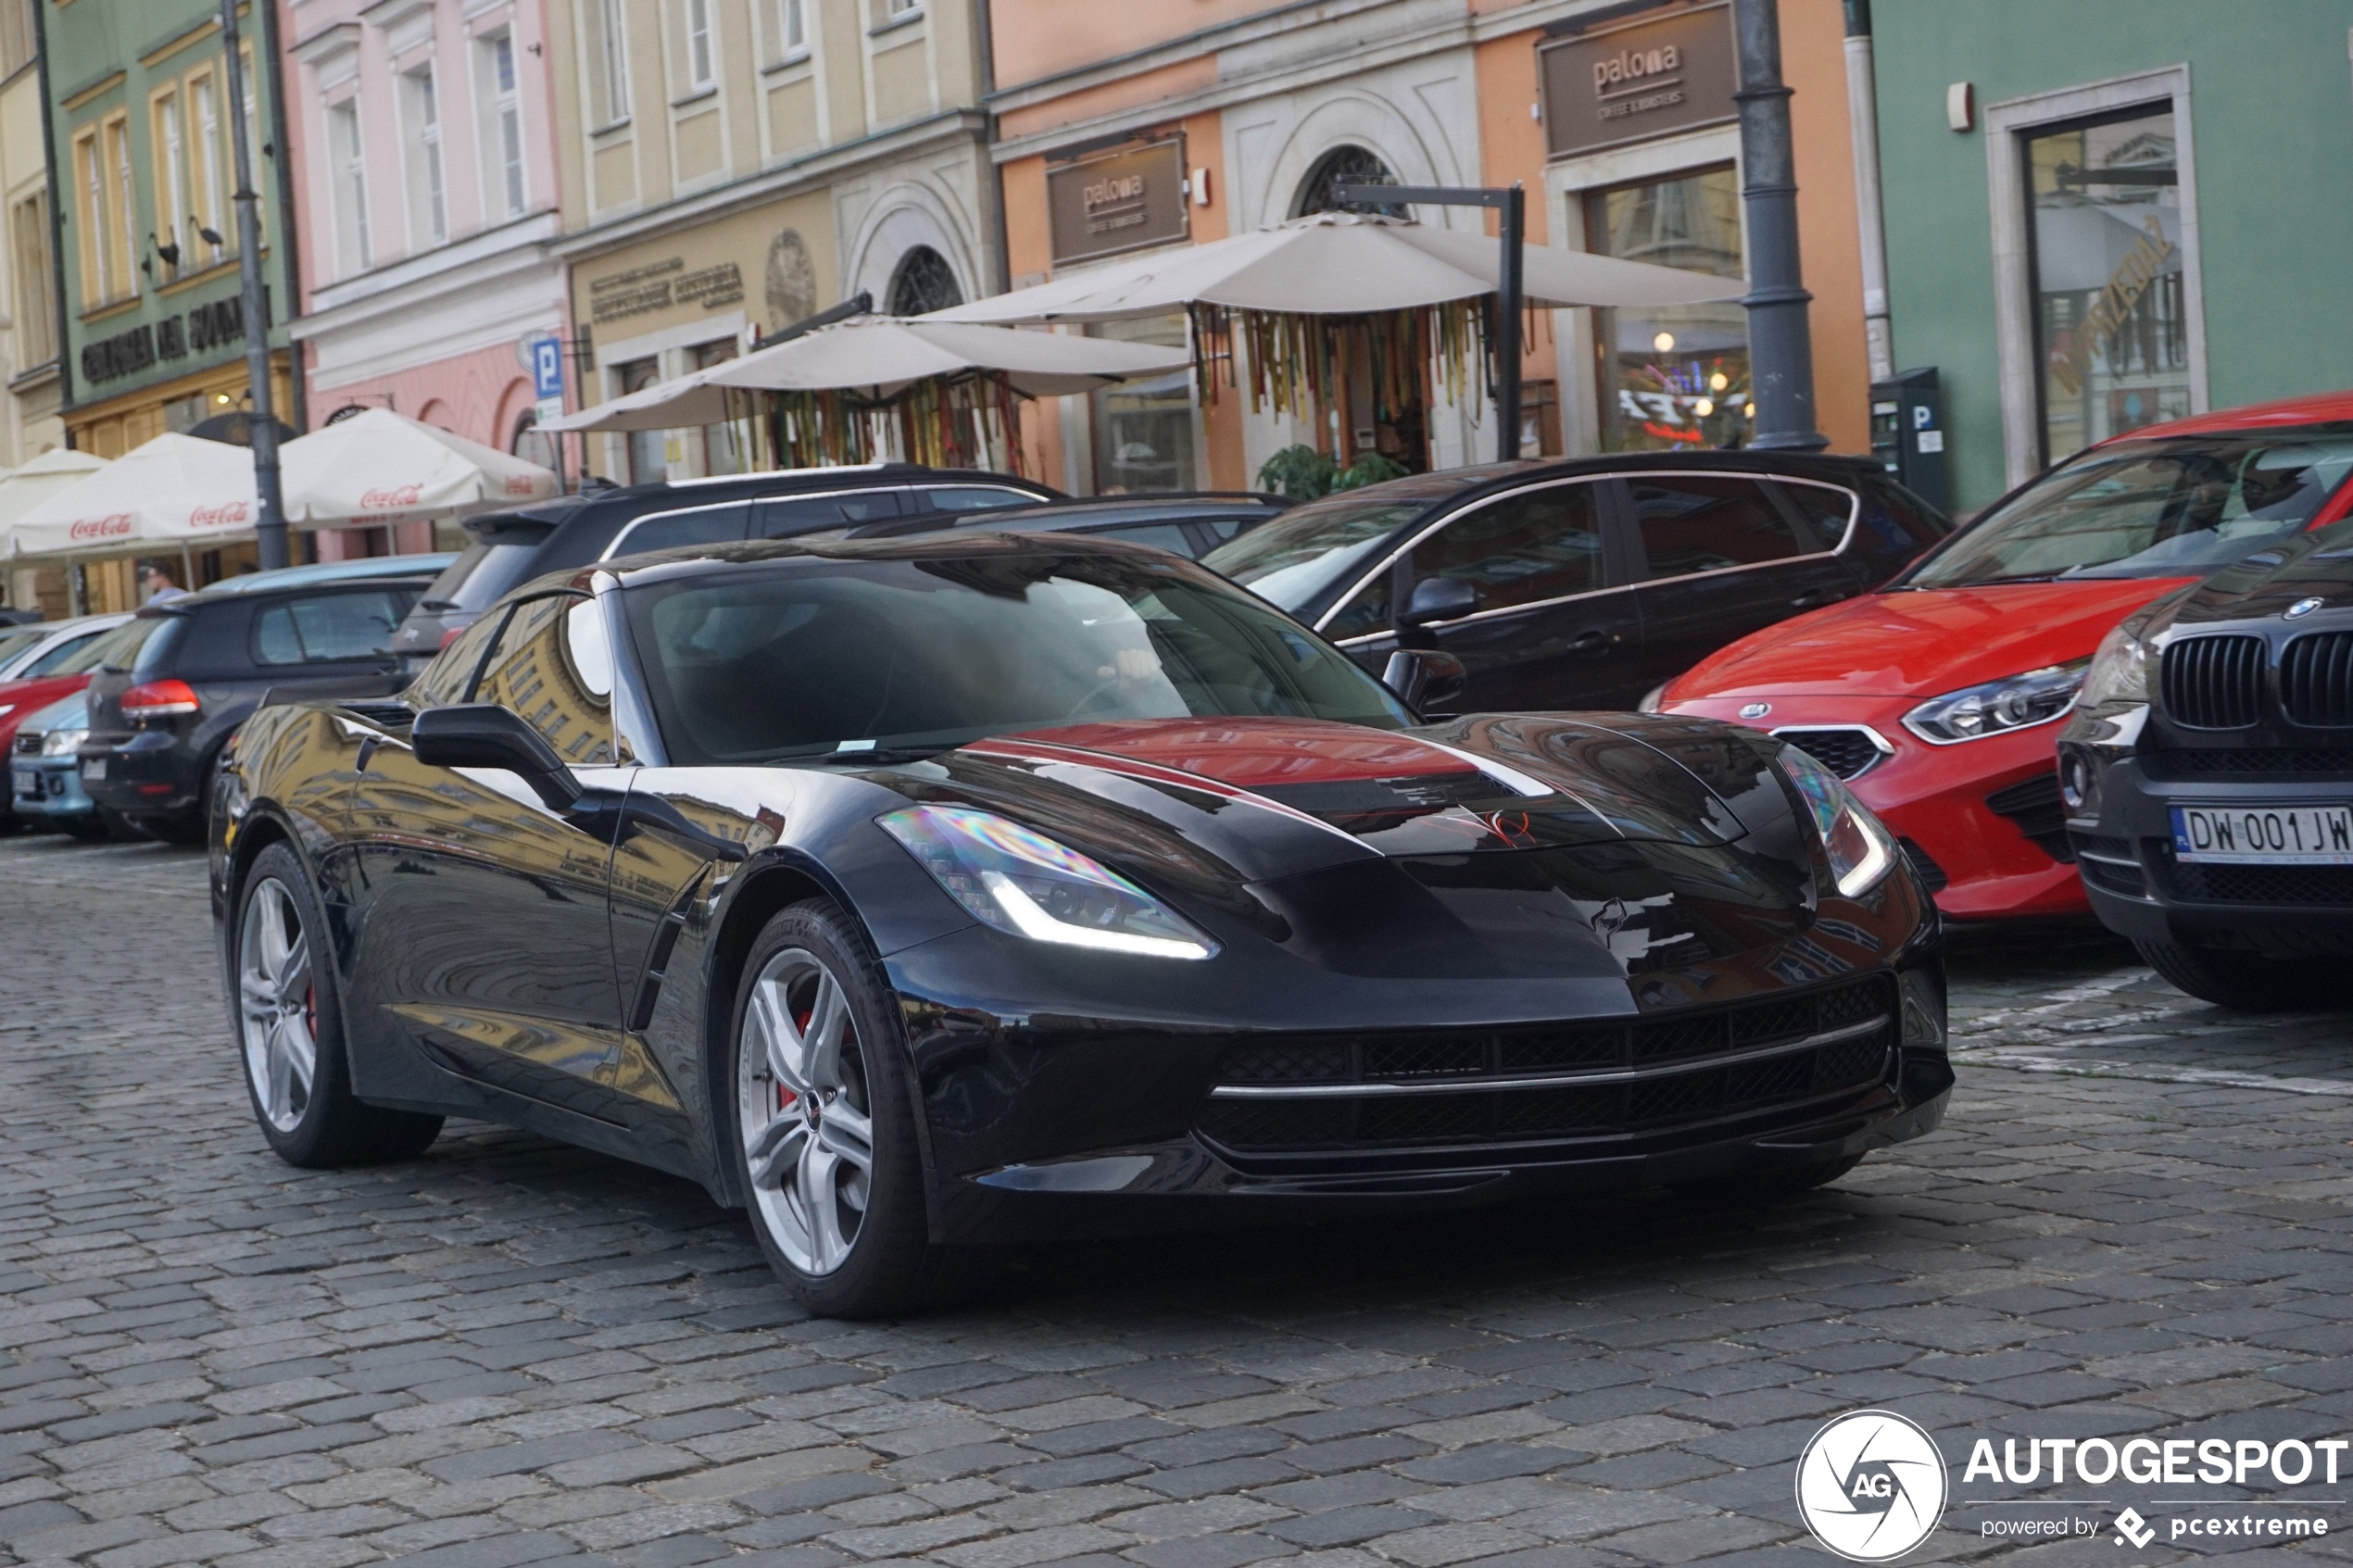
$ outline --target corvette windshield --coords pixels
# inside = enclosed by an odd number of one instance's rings
[[[2056,579],[2202,577],[2282,535],[2303,530],[2353,468],[2353,434],[2332,431],[2187,437],[2119,443],[2068,463],[1968,528],[1897,586],[1925,589]]]
[[[988,552],[905,559],[788,559],[628,589],[627,618],[673,760],[691,765],[901,757],[945,749],[983,736],[1103,721],[1202,716],[1307,716],[1390,729],[1414,721],[1403,706],[1364,671],[1263,603],[1189,566],[1087,553]]]

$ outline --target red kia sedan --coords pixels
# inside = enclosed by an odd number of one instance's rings
[[[1835,770],[1892,828],[1947,917],[1971,920],[2088,913],[2065,835],[2055,764],[2057,734],[2101,638],[2134,608],[2287,536],[2353,512],[2353,391],[2254,406],[2134,431],[2082,451],[2012,493],[1880,590],[1774,625],[1727,646],[1652,694],[1644,708],[1742,721],[1789,739]]]

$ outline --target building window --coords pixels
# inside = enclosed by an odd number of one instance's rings
[[[120,295],[128,298],[138,292],[133,268],[133,236],[136,232],[135,198],[127,117],[118,117],[108,120],[103,129],[107,143],[107,171],[112,182],[108,209],[117,230],[111,252]]]
[[[780,29],[783,56],[788,58],[806,53],[809,47],[806,6],[806,0],[780,0]]]
[[[882,0],[883,18],[886,22],[895,21],[919,15],[923,8],[922,0]]]
[[[664,480],[668,477],[665,433],[659,431],[631,432],[626,437],[630,483],[643,483]],[[612,372],[618,382],[617,395],[624,395],[652,386],[661,380],[658,358],[648,358],[614,366]]]
[[[1664,450],[1742,445],[1753,428],[1745,311],[1737,301],[1697,305],[1594,310],[1593,317],[1601,446],[1605,450]],[[1744,276],[1737,176],[1727,167],[1589,193],[1585,199],[1586,239],[1591,252],[1730,278]]]
[[[685,0],[684,15],[689,90],[698,92],[713,87],[715,80],[710,0]]]
[[[94,131],[75,139],[76,198],[79,210],[80,245],[82,279],[82,298],[85,307],[105,302],[111,296],[103,169],[97,133]]]
[[[702,426],[703,474],[727,474],[747,471],[736,423],[730,420]],[[732,337],[697,345],[688,352],[692,369],[699,370],[732,359],[737,355],[737,345]]]
[[[1332,193],[1340,183],[1396,184],[1395,176],[1377,155],[1360,145],[1343,144],[1322,156],[1302,182],[1294,204],[1295,218],[1335,209],[1339,207]],[[1357,203],[1348,210],[1372,211],[1401,218],[1407,216],[1407,208],[1392,203],[1374,207]]]
[[[601,122],[610,124],[625,119],[629,113],[628,69],[626,36],[626,11],[624,0],[599,0],[599,82],[602,92]]]
[[[208,260],[217,262],[232,250],[233,225],[228,218],[221,146],[222,134],[213,79],[208,73],[193,78],[189,87],[196,152],[191,167],[195,208],[186,244],[204,243]],[[200,231],[209,229],[216,238],[206,242]]]
[[[2067,125],[2038,128],[2019,137],[2029,205],[2029,259],[2042,465],[2051,464],[2108,437],[2193,412],[2174,114],[2168,107],[2145,107]]]
[[[17,283],[16,299],[19,358],[23,369],[44,364],[56,358],[56,304],[54,295],[47,199],[45,194],[36,194],[17,204],[11,213],[11,240]]]
[[[1198,486],[1197,438],[1192,371],[1184,369],[1155,377],[1127,381],[1092,393],[1096,490],[1102,495],[1191,490]],[[1091,336],[1182,348],[1188,343],[1186,317],[1180,314],[1101,323],[1086,329]]]
[[[927,246],[915,246],[902,257],[894,273],[887,294],[887,313],[898,316],[916,316],[963,304],[963,295],[950,267],[937,251]]]
[[[371,231],[367,201],[367,186],[359,109],[356,101],[347,101],[328,109],[338,235],[346,274],[364,270],[372,265]]]
[[[180,98],[175,91],[158,95],[152,107],[155,123],[153,140],[157,166],[153,186],[158,208],[154,232],[157,240],[157,259],[163,263],[167,279],[194,269],[194,257],[182,229],[187,214],[183,120]]]
[[[446,243],[448,232],[442,134],[435,77],[431,66],[409,74],[405,80],[409,114],[419,154],[410,170],[410,222],[433,245]]]
[[[32,61],[36,54],[34,22],[34,9],[39,0],[0,0],[0,75],[9,75]]]
[[[487,110],[493,132],[487,140],[498,162],[491,185],[503,202],[503,216],[510,220],[522,217],[526,206],[526,184],[518,77],[512,36],[503,34],[487,42],[486,80],[491,92]]]

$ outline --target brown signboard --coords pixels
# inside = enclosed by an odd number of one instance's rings
[[[1053,262],[1059,264],[1182,240],[1189,235],[1189,215],[1184,186],[1186,172],[1181,138],[1117,149],[1050,169],[1047,175]]]
[[[1629,26],[1558,39],[1540,47],[1540,69],[1548,157],[1557,158],[1736,119],[1737,63],[1729,6],[1721,4],[1684,9]]]

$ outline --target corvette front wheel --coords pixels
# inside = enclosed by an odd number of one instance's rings
[[[761,1247],[776,1272],[812,1311],[828,1317],[865,1317],[904,1311],[932,1298],[947,1283],[955,1255],[931,1244],[914,1122],[903,1065],[905,1046],[886,984],[860,932],[831,901],[814,900],[790,907],[771,919],[749,953],[735,1011],[732,1056],[737,1118],[737,1171]]]

